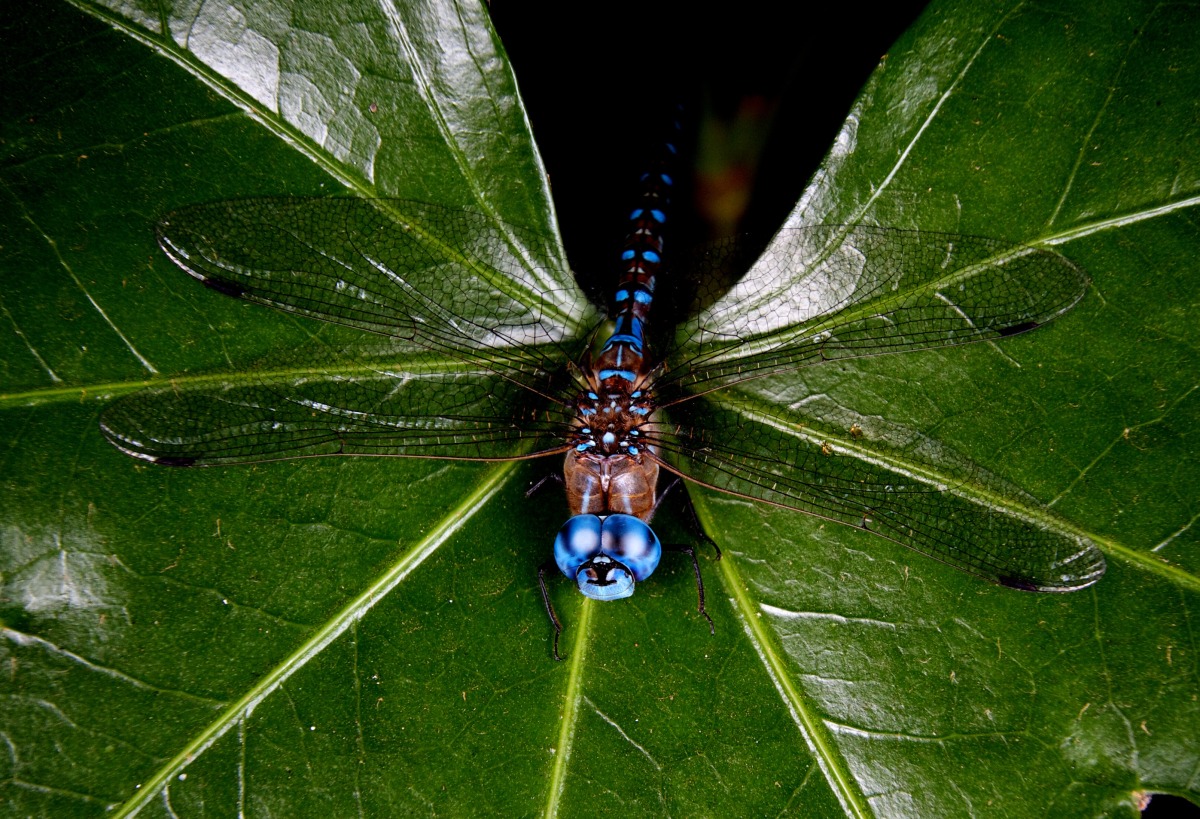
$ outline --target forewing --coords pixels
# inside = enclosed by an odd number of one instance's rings
[[[561,263],[561,252],[555,242],[477,213],[400,200],[332,197],[328,198],[270,198],[231,200],[185,208],[169,214],[158,225],[158,242],[169,257],[189,274],[226,295],[386,336],[415,351],[434,351],[493,371],[538,390],[538,374],[556,371],[577,354],[582,336],[597,318]]]
[[[937,464],[919,465],[910,457],[898,458],[884,449],[834,444],[808,434],[800,425],[776,418],[751,420],[736,410],[713,408],[707,401],[686,402],[670,410],[670,422],[658,423],[647,438],[665,458],[665,466],[686,478],[713,489],[793,509],[869,531],[972,574],[1006,586],[1035,591],[1070,591],[1095,583],[1105,571],[1104,557],[1090,540],[1070,532],[1030,498],[1006,504],[982,473],[948,476]]]
[[[1056,253],[982,237],[875,227],[826,225],[781,232],[741,281],[727,295],[681,326],[658,388],[663,405],[747,379],[786,372],[825,361],[925,349],[998,339],[1032,329],[1068,311],[1083,296],[1089,279],[1077,266]]]

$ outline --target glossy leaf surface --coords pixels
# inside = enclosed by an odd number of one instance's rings
[[[984,467],[1009,509],[1050,507],[1107,551],[1110,573],[1088,592],[1045,598],[992,587],[868,535],[726,497],[696,492],[703,521],[727,553],[721,564],[705,559],[716,638],[695,613],[689,565],[667,562],[633,599],[612,605],[580,604],[565,583],[553,593],[568,626],[570,663],[552,664],[534,575],[562,518],[561,500],[522,497],[533,469],[390,459],[330,459],[183,472],[134,463],[104,443],[95,424],[108,398],[150,383],[241,372],[273,350],[337,346],[344,338],[328,327],[232,301],[191,283],[155,250],[153,221],[178,206],[242,196],[354,191],[463,207],[553,238],[553,214],[509,74],[478,8],[407,7],[377,21],[368,7],[348,26],[339,17],[204,5],[205,19],[115,18],[116,31],[49,3],[38,22],[54,36],[31,42],[10,22],[4,177],[3,489],[6,805],[15,814],[105,814],[113,804],[159,814],[595,813],[600,792],[628,813],[962,815],[1121,812],[1144,789],[1195,791],[1198,684],[1189,616],[1196,603],[1197,465],[1186,442],[1197,427],[1195,332],[1197,25],[1192,7],[934,5],[873,78],[796,214],[795,225],[864,222],[1003,238],[1057,249],[1090,273],[1093,290],[1058,323],[1001,344],[832,364],[744,389],[716,409],[756,423],[799,425],[837,447]],[[538,269],[566,271],[552,241]]]

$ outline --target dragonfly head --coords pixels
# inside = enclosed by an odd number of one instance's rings
[[[576,581],[581,593],[590,598],[600,600],[613,600],[632,596],[636,582],[650,577],[660,561],[662,548],[658,538],[646,523],[632,515],[614,514],[602,518],[585,514],[572,517],[563,526],[555,540],[555,561],[563,574]]]

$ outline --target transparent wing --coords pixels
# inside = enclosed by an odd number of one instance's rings
[[[490,460],[529,457],[563,449],[565,423],[560,395],[588,323],[597,319],[566,273],[557,245],[482,215],[399,200],[273,198],[234,200],[185,208],[169,215],[158,224],[159,245],[176,264],[208,286],[227,295],[364,331],[375,341],[338,349],[293,351],[282,364],[262,365],[235,376],[190,378],[119,400],[104,412],[101,429],[114,444],[134,457],[174,465],[237,463],[333,454],[396,455]]]
[[[560,404],[548,404],[536,394],[490,372],[420,373],[377,367],[334,376],[318,370],[255,374],[254,379],[229,380],[180,390],[169,386],[139,392],[111,404],[101,416],[101,429],[113,444],[132,456],[162,464],[181,466],[244,463],[323,455],[379,455],[494,460],[534,457],[564,450],[567,418]]]
[[[754,422],[734,411],[713,408],[705,401],[686,402],[672,409],[670,422],[659,423],[647,438],[658,447],[667,468],[688,479],[717,490],[801,511],[832,521],[867,530],[964,571],[1002,585],[1033,591],[1071,591],[1095,583],[1105,571],[1104,557],[1092,542],[1057,526],[1048,511],[1018,512],[1017,508],[1030,509],[1029,497],[1020,504],[988,506],[988,499],[997,500],[979,473],[940,486],[930,478],[938,470],[913,470],[911,459],[853,457],[843,448],[804,436],[798,424]]]
[[[746,275],[728,294],[681,326],[657,387],[662,405],[748,379],[786,372],[830,360],[934,348],[1002,338],[1035,328],[1068,311],[1083,296],[1089,279],[1077,266],[1058,254],[989,238],[858,225],[825,225],[781,232]]]
[[[390,337],[411,350],[438,352],[498,373],[535,390],[543,373],[557,371],[579,351],[579,340],[598,318],[566,272],[557,244],[480,214],[401,200],[333,197],[329,198],[271,198],[232,200],[184,208],[167,216],[158,225],[159,245],[178,266],[213,289],[237,298]]]

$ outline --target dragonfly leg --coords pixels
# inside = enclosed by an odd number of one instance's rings
[[[532,497],[540,492],[549,481],[555,481],[559,486],[563,485],[563,477],[561,473],[557,472],[551,472],[536,481],[525,493],[526,498]]]
[[[682,483],[682,478],[673,475],[671,480],[657,497],[652,508],[652,515],[657,512],[659,507],[670,492]]]
[[[551,559],[540,565],[537,572],[539,585],[545,609],[555,629],[553,645],[553,655],[555,660],[560,661],[564,659],[558,652],[559,638],[564,628],[554,610],[545,582],[545,573],[549,570],[557,570],[557,564]]]
[[[709,622],[711,634],[715,634],[715,626],[711,617],[706,610],[706,602],[704,586],[700,568],[694,548],[688,545],[664,545],[664,549],[688,555],[691,560],[694,570],[698,594],[698,610]]]
[[[684,505],[687,512],[689,527],[694,535],[711,545],[716,553],[716,559],[721,560],[722,552],[718,545],[707,533],[702,526],[685,487],[684,496]],[[674,489],[684,483],[680,477],[675,475],[655,500],[653,509],[655,513],[665,497]]]

